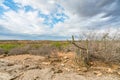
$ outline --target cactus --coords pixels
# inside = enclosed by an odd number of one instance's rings
[[[89,64],[89,53],[88,46],[89,42],[90,41],[86,40],[86,48],[79,46],[75,41],[74,36],[72,36],[72,41],[68,41],[71,43],[76,47],[77,47],[76,53],[75,56],[75,63],[79,65],[80,66],[84,66],[88,69],[90,65]]]

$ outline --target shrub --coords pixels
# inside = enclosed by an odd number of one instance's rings
[[[98,43],[94,43],[93,47],[95,44],[98,44],[96,48],[94,48],[94,49],[90,54],[95,57],[97,57],[102,60],[106,62],[120,62],[120,45],[119,47],[120,43],[120,42],[112,41],[107,40],[105,44],[103,41],[102,41]],[[92,46],[91,45],[91,47],[92,47]]]
[[[6,53],[5,50],[0,48],[0,55],[1,55]]]
[[[55,53],[56,48],[51,46],[41,46],[41,47],[37,49],[29,50],[29,54],[37,55],[44,56],[49,56],[53,54],[51,53]]]
[[[27,54],[28,52],[29,49],[30,51],[30,46],[28,44],[27,46],[15,48],[11,49],[8,53],[8,55],[14,55]]]
[[[109,36],[109,33],[105,33],[107,34],[103,34],[101,37],[97,38],[100,35],[94,36],[92,36],[96,34],[85,36],[85,38],[79,41],[75,41],[74,38],[74,36],[72,36],[72,41],[68,41],[70,42],[77,48],[76,51],[75,61],[79,66],[82,60],[83,66],[83,64],[87,66],[86,67],[90,65],[89,62],[96,60],[99,60],[110,63],[113,62],[120,62],[120,39],[118,38],[115,39]],[[117,37],[120,36],[120,35],[117,35]]]

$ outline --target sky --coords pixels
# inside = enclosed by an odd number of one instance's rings
[[[92,31],[99,33],[104,33],[109,30],[110,33],[115,33],[119,31],[120,27],[120,0],[0,0],[0,40],[5,40],[3,39],[10,40],[12,39],[17,40],[64,40],[68,39],[73,35],[77,36],[82,34],[85,33],[94,32]]]

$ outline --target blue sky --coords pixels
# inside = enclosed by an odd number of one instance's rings
[[[119,4],[120,6],[120,0],[0,0],[0,39],[20,39],[36,40],[65,40],[69,38],[70,38],[71,35],[75,35],[77,36],[83,33],[89,33],[90,31],[100,33],[104,33],[108,30],[110,30],[111,33],[114,33],[120,29],[120,9]]]

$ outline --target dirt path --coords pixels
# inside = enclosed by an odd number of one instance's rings
[[[103,67],[94,67],[96,66],[91,67],[89,71],[86,71],[85,68],[80,68],[78,69],[74,64],[72,59],[72,55],[70,54],[63,54],[65,55],[60,55],[60,57],[54,58],[46,58],[41,56],[25,55],[10,56],[8,57],[0,58],[0,80],[120,80],[120,66],[119,66],[112,68],[101,66]]]

